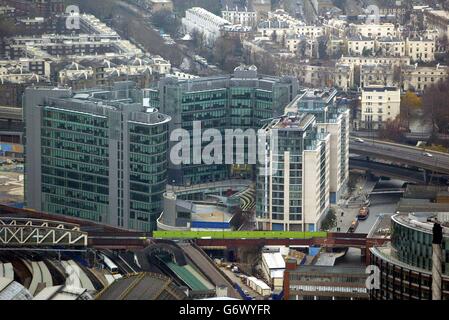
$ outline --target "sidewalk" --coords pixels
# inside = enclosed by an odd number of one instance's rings
[[[369,199],[369,195],[372,191],[377,183],[377,181],[368,181],[365,179],[358,181],[355,190],[348,200],[342,201],[338,204],[331,207],[335,209],[337,220],[337,226],[330,231],[334,232],[347,232],[352,222],[357,219],[359,209],[364,203],[366,199]],[[342,212],[344,212],[343,217]],[[338,231],[338,227],[340,230]]]

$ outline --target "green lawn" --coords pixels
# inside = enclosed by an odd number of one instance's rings
[[[284,231],[210,231],[153,231],[153,238],[172,239],[197,239],[207,237],[214,239],[240,239],[244,238],[249,239],[284,239],[293,238],[297,239],[320,238],[327,237],[327,232],[306,232]]]

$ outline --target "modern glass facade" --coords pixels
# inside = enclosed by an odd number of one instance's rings
[[[142,92],[133,88],[133,83],[115,83],[113,88],[94,89],[73,94],[70,89],[56,91],[52,88],[29,88],[25,94],[25,125],[26,157],[25,162],[26,180],[25,184],[26,206],[41,211],[78,217],[130,229],[148,231],[156,229],[156,221],[163,209],[163,195],[167,181],[168,126],[171,118],[161,113],[156,109],[144,107]]]
[[[167,162],[168,134],[168,124],[152,125],[132,121],[128,123],[129,133],[129,177],[130,185],[129,189],[130,197],[129,226],[131,229],[146,230],[156,230],[156,221],[163,207],[163,194],[165,191],[166,182]]]
[[[193,121],[201,121],[201,128],[203,132],[208,129],[218,129],[224,138],[225,129],[243,130],[252,129],[256,131],[268,120],[276,116],[283,115],[283,107],[296,96],[298,85],[296,79],[258,76],[256,67],[240,67],[235,70],[234,75],[186,80],[178,80],[174,78],[168,78],[161,80],[157,88],[146,90],[145,97],[149,98],[151,106],[160,108],[161,112],[170,115],[173,119],[170,125],[170,132],[178,128],[186,129],[192,138]],[[248,162],[245,156],[245,163],[238,165],[214,164],[205,165],[204,163],[175,165],[169,164],[169,184],[180,185],[188,185],[218,181],[233,177],[244,178],[250,178],[254,176],[254,168],[243,164]],[[193,150],[194,138],[191,142],[192,151],[190,155],[193,159]],[[210,141],[203,141],[203,146],[207,145]],[[247,144],[243,153],[247,155]]]
[[[419,222],[411,220],[407,214],[396,214],[391,219],[391,244],[383,247],[375,247],[370,249],[370,264],[378,266],[380,270],[379,289],[374,289],[370,290],[370,298],[376,300],[390,300],[394,299],[409,300],[432,300],[432,224],[425,222]],[[447,232],[443,233],[442,250],[442,269],[443,273],[442,280],[442,300],[449,300],[449,238]]]
[[[394,249],[396,258],[409,265],[431,271],[432,269],[432,235],[431,230],[424,230],[405,225],[396,217],[392,217],[391,224],[392,233],[391,240],[391,244]],[[449,237],[444,237],[442,245],[443,267],[443,274],[449,275]]]
[[[42,158],[42,210],[46,212],[68,215],[101,222],[108,213],[109,203],[109,177],[108,173],[109,155],[108,126],[106,117],[80,113],[52,107],[44,106],[42,110],[41,145]]]

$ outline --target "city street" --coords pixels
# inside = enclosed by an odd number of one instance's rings
[[[391,215],[395,213],[396,205],[400,198],[400,195],[374,195],[370,197],[371,204],[370,207],[370,213],[366,221],[360,221],[358,226],[355,233],[368,233],[374,224],[379,214],[386,214]]]
[[[376,181],[367,181],[363,179],[360,179],[357,184],[354,193],[349,199],[346,208],[346,204],[341,204],[338,206],[334,206],[337,218],[337,226],[331,231],[347,232],[352,222],[357,219],[357,215],[360,208],[364,202],[367,195],[376,188],[385,183]],[[370,203],[369,209],[370,211],[368,218],[364,221],[359,221],[358,227],[356,229],[355,233],[368,233],[374,224],[379,214],[394,214],[396,207],[396,205],[400,198],[400,194],[389,194],[385,195],[376,195],[368,196]],[[396,186],[402,185],[403,181],[395,180],[391,180],[390,184]],[[342,218],[341,214],[342,210],[344,214]]]

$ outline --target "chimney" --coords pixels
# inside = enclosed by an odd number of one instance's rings
[[[432,300],[441,300],[442,294],[441,288],[442,280],[441,281],[442,273],[442,250],[441,246],[442,240],[442,226],[438,223],[434,223],[433,230],[432,253]]]

